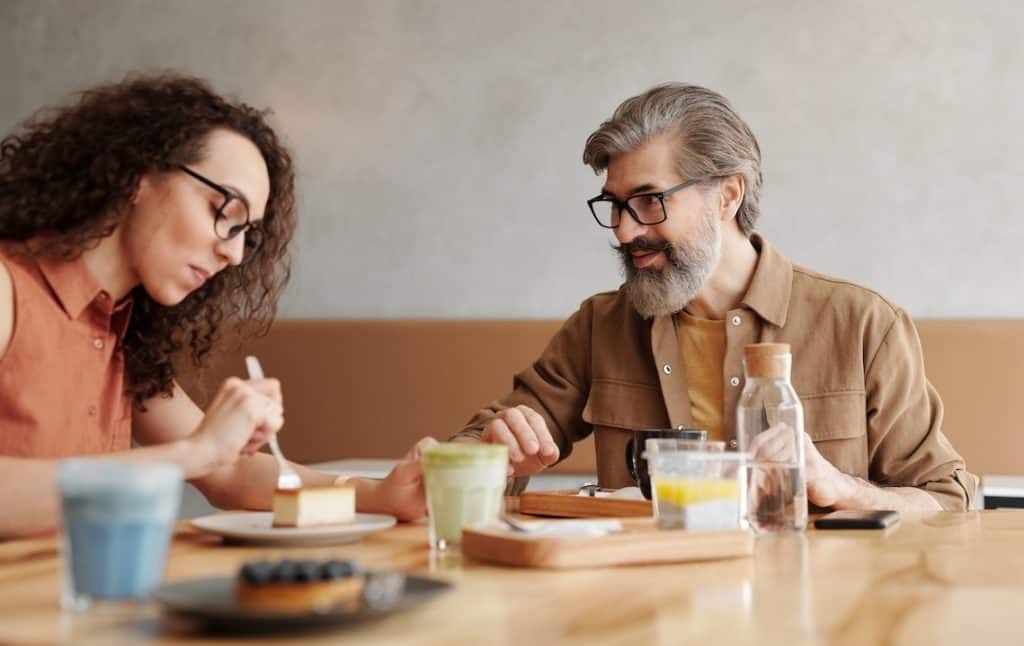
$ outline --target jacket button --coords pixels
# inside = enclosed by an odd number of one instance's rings
[[[663,372],[667,375],[670,375],[672,371],[670,364],[664,364],[663,368]]]
[[[736,315],[732,317],[731,322],[733,326],[738,326],[741,324],[742,320],[740,316]]]
[[[738,377],[734,377],[730,379],[730,384],[734,387],[738,386],[740,382],[740,380]]]

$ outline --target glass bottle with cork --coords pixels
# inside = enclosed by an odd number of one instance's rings
[[[738,448],[747,455],[746,520],[756,533],[785,533],[804,531],[807,520],[807,500],[804,461],[804,430],[802,405],[790,381],[792,358],[789,345],[782,343],[759,343],[745,346],[743,363],[746,380],[737,410],[737,434]]]

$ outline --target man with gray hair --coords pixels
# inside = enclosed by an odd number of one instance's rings
[[[792,381],[804,404],[807,494],[810,503],[822,508],[957,510],[969,508],[978,483],[941,431],[942,403],[927,379],[917,333],[907,313],[871,290],[796,266],[755,232],[762,182],[760,149],[751,130],[722,95],[695,85],[665,84],[626,100],[587,140],[582,160],[606,179],[600,194],[587,202],[596,223],[614,231],[626,279],[619,290],[589,297],[553,338],[539,360],[515,378],[513,392],[476,414],[452,440],[503,443],[509,446],[516,491],[523,489],[526,477],[551,465],[572,451],[572,444],[594,433],[599,484],[612,489],[633,484],[623,457],[631,429],[676,427],[708,429],[709,437],[736,447],[736,407],[743,384],[742,351],[747,343],[788,342],[793,356]]]

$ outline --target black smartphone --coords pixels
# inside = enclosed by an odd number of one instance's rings
[[[891,510],[838,510],[825,515],[815,520],[814,525],[816,529],[883,529],[889,527],[899,520],[899,512]]]

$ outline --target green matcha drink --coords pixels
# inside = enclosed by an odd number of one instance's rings
[[[494,522],[503,509],[508,461],[508,449],[504,445],[456,443],[442,443],[425,448],[421,454],[429,514],[430,541],[433,548],[440,550],[459,543],[463,525]]]

